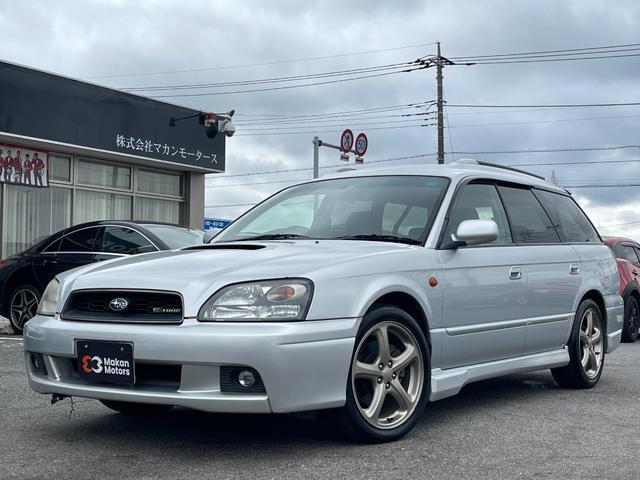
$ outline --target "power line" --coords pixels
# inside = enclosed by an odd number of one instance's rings
[[[143,86],[121,88],[121,90],[130,91],[161,91],[170,90],[216,88],[234,86],[242,86],[266,84],[325,78],[337,76],[343,76],[367,73],[405,68],[410,65],[415,64],[415,62],[400,62],[402,63],[389,64],[326,72],[321,72],[310,74],[268,78],[244,80],[210,83]]]
[[[640,223],[640,221],[631,221],[629,222],[625,222],[616,224],[601,226],[597,227],[599,228],[608,228],[613,227]]]
[[[640,159],[626,159],[624,160],[606,160],[567,162],[541,162],[515,163],[505,164],[505,166],[516,167],[541,166],[562,166],[577,165],[600,164],[635,163],[640,162]],[[259,181],[248,183],[240,183],[217,185],[208,185],[209,187],[214,188],[232,187],[249,185],[270,184],[275,184],[302,181],[307,179],[286,179],[288,180],[268,181]],[[419,156],[431,156],[436,154],[419,154],[418,156],[404,157],[376,160],[368,162],[366,164],[387,162],[401,160],[405,160],[409,158],[419,158]],[[325,166],[319,168],[336,168],[343,165],[338,164]],[[234,175],[216,178],[207,177],[207,180],[220,180]],[[295,171],[308,171],[312,168],[306,168],[304,169],[298,169]],[[261,175],[268,174],[271,172],[262,172],[255,175]],[[278,171],[270,173],[282,173],[282,171]],[[576,187],[568,187],[571,188],[578,188]]]
[[[239,90],[220,92],[193,93],[183,94],[175,94],[150,96],[150,98],[164,98],[187,97],[211,96],[260,92],[284,90],[314,86],[347,82],[350,81],[373,78],[377,78],[402,73],[408,73],[430,67],[427,66],[417,66],[399,70],[347,78],[300,84],[296,85],[289,85],[257,89]]]
[[[541,162],[521,163],[511,164],[508,166],[556,166],[575,165],[598,164],[636,163],[640,161],[640,159],[624,159],[622,160],[589,160],[573,162]]]
[[[323,117],[304,119],[297,119],[287,120],[283,119],[273,120],[266,120],[262,121],[258,120],[242,121],[233,122],[238,126],[244,127],[243,129],[257,126],[280,125],[294,124],[296,125],[307,124],[320,125],[327,122],[342,121],[350,120],[355,121],[378,120],[385,118],[400,118],[433,116],[436,112],[423,112],[399,114],[392,113],[380,112],[380,114],[373,116],[349,115],[349,114],[332,117]]]
[[[448,107],[455,108],[534,108],[571,108],[594,107],[607,107],[630,106],[640,106],[640,102],[625,102],[621,103],[602,103],[580,104],[528,104],[530,105],[522,104],[518,105],[496,104],[488,105],[490,104],[447,104]]]
[[[322,118],[326,117],[369,114],[375,112],[381,112],[403,110],[414,108],[429,108],[435,104],[434,100],[425,101],[386,106],[368,108],[335,112],[327,112],[311,114],[298,114],[294,115],[288,114],[250,114],[239,112],[234,113],[236,117],[250,117],[245,120],[239,119],[243,122],[266,120],[295,119],[313,118],[317,117]]]
[[[316,125],[328,122],[351,120],[355,121],[378,120],[386,118],[405,118],[410,121],[409,117],[420,117],[431,116],[435,114],[434,112],[420,112],[408,114],[398,114],[394,113],[390,114],[383,112],[381,114],[373,116],[344,115],[333,117],[324,117],[305,119],[298,119],[286,120],[282,119],[276,120],[267,120],[263,121],[255,120],[239,122],[233,122],[246,128],[251,128],[256,126],[279,125],[295,124],[296,125],[311,124]]]
[[[591,117],[575,118],[563,119],[543,120],[516,122],[503,122],[479,124],[457,125],[449,125],[447,116],[447,129],[456,128],[469,128],[478,127],[501,126],[524,125],[546,123],[558,123],[580,121],[586,121],[607,119],[628,118],[638,118],[640,115],[623,115],[619,116],[611,116]]]
[[[269,171],[236,174],[220,176],[221,177],[207,177],[206,180],[216,180],[237,177],[243,177],[257,175],[263,175],[281,173],[308,171],[314,170],[311,166],[306,168],[300,168]],[[367,161],[367,164],[377,163],[391,161],[409,160],[410,159],[422,158],[430,156],[436,156],[436,153],[420,153],[406,156]],[[344,167],[345,163],[341,164],[337,164],[324,166],[319,167],[323,169],[330,168]]]
[[[604,164],[605,163],[611,164],[624,163],[635,163],[640,162],[640,159],[625,159],[623,160],[589,160],[573,162],[541,162],[511,163],[505,165],[514,167],[525,166],[544,166],[567,165]],[[220,180],[230,178],[288,173],[293,172],[312,171],[311,167],[307,168],[283,169],[276,170],[226,175],[218,177],[207,177],[207,180]],[[587,147],[566,149],[524,150],[516,151],[524,153],[534,152],[538,153],[543,152],[591,151],[592,150],[609,150],[629,148],[640,148],[640,146],[628,145],[630,146],[608,147]],[[438,155],[435,153],[422,153],[414,155],[368,161],[367,164],[404,160],[428,157]],[[334,168],[344,166],[343,164],[333,164],[335,165],[322,166],[319,168]],[[510,153],[515,151],[495,151],[493,152],[475,152],[478,153]],[[468,152],[448,152],[460,155],[470,153]],[[257,182],[254,184],[265,183],[267,182]],[[235,186],[241,186],[245,184],[232,185]],[[221,187],[228,185],[220,185]]]
[[[129,77],[176,74],[181,73],[188,73],[245,68],[303,62],[313,61],[336,58],[360,55],[364,55],[422,47],[435,45],[437,43],[433,42],[431,43],[425,43],[365,51],[353,52],[330,55],[293,59],[247,64],[229,65],[225,66],[207,67],[192,69],[172,70],[153,72],[125,73],[94,76],[86,77],[89,78],[108,78]]]
[[[640,183],[629,183],[607,184],[594,183],[592,184],[570,185],[564,186],[564,188],[571,189],[594,188],[616,188],[635,187],[639,187]]]
[[[530,153],[548,153],[569,152],[592,151],[604,151],[625,149],[636,148],[640,148],[640,145],[626,145],[622,146],[589,147],[572,147],[549,149],[528,149],[508,150],[486,151],[467,151],[449,152],[459,155],[475,155],[498,154],[507,154]]]
[[[583,55],[593,55],[606,54],[605,56],[599,57],[583,57],[586,58],[608,58],[611,53],[637,52],[640,48],[624,48],[626,49],[603,50],[591,52],[568,53],[552,54],[536,54],[532,55],[520,54],[515,54],[512,56],[497,55],[493,57],[488,56],[483,58],[477,57],[468,57],[456,60],[462,62],[473,62],[479,64],[484,62],[499,61],[516,61],[528,59],[537,59],[544,60],[559,57],[569,59]]]
[[[592,47],[568,49],[524,52],[503,54],[483,55],[469,56],[463,57],[459,56],[449,57],[453,60],[460,59],[472,59],[500,57],[506,57],[522,55],[550,54],[562,52],[572,52],[596,50],[615,48],[635,47],[640,45],[640,43],[635,43],[631,44],[626,44],[606,46]]]
[[[308,123],[302,122],[298,125],[277,125],[273,126],[265,125],[252,125],[242,129],[242,132],[261,132],[269,128],[275,131],[289,131],[297,129],[302,129],[336,127],[352,127],[350,128],[366,127],[372,125],[395,124],[399,124],[410,125],[416,122],[423,122],[434,119],[431,117],[429,118],[405,119],[396,120],[368,121],[365,120],[364,123],[359,122],[360,119],[347,119],[340,121],[312,123]]]
[[[640,56],[640,53],[635,53],[633,54],[613,55],[603,56],[581,57],[562,58],[550,59],[519,60],[491,61],[473,62],[473,65],[508,64],[539,63],[557,62],[572,61],[588,60],[601,59],[622,58],[631,57],[636,57]]]
[[[307,135],[323,133],[339,133],[343,130],[317,130],[317,129],[306,131],[291,131],[288,129],[283,129],[284,131],[275,131],[256,133],[242,133],[234,135],[236,136],[271,136],[294,135]],[[387,126],[379,127],[367,127],[367,131],[385,130],[389,130],[405,128],[421,128],[435,125],[435,123],[426,123],[424,124]],[[350,126],[355,127],[352,123],[347,125]]]

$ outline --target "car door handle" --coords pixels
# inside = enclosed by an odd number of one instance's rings
[[[58,260],[54,259],[44,259],[43,263],[46,264],[55,264],[59,263]]]
[[[573,263],[569,265],[569,270],[571,275],[576,275],[579,273],[580,269],[578,264]]]
[[[512,266],[509,270],[509,278],[513,280],[521,279],[522,277],[522,271],[521,267],[517,266]]]

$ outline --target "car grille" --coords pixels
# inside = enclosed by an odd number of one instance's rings
[[[63,320],[128,323],[181,323],[183,319],[183,308],[181,296],[174,292],[150,291],[124,291],[112,290],[106,291],[85,290],[72,292],[63,309],[62,316]]]

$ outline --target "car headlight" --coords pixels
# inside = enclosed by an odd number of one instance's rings
[[[39,303],[37,313],[41,315],[50,316],[54,316],[57,310],[60,282],[54,278],[47,286],[45,290]]]
[[[215,293],[201,308],[198,317],[199,321],[290,321],[303,320],[307,313],[312,296],[313,286],[311,281],[304,279],[282,279],[251,282],[226,286]]]

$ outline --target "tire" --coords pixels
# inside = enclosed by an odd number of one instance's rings
[[[593,388],[598,382],[603,371],[605,356],[605,337],[606,333],[602,314],[598,306],[593,300],[587,299],[580,304],[576,313],[569,341],[567,345],[570,357],[570,361],[567,366],[551,369],[552,374],[555,380],[560,386],[568,388],[585,389]]]
[[[348,436],[362,443],[380,443],[398,440],[409,432],[422,416],[430,396],[430,350],[423,332],[416,320],[403,310],[392,306],[382,306],[365,315],[356,338],[346,390],[346,406],[337,412],[339,424]],[[385,332],[388,348],[380,352],[378,338],[384,338]]]
[[[36,314],[41,294],[36,288],[31,285],[26,284],[16,287],[9,297],[9,305],[8,318],[14,332],[18,334],[22,333],[25,323]]]
[[[638,300],[631,294],[625,303],[624,320],[622,335],[622,341],[624,342],[633,343],[638,339],[640,326],[640,310]]]
[[[155,404],[151,404],[128,402],[105,400],[99,400],[103,405],[121,414],[131,416],[154,416],[164,414],[173,408],[173,405]]]

